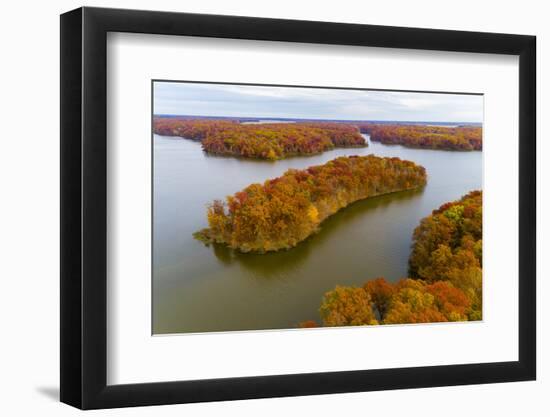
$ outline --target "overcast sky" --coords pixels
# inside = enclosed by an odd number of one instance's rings
[[[483,97],[471,95],[421,93],[309,88],[299,88],[188,83],[154,82],[154,114],[209,116],[305,118],[318,119],[374,120],[416,121],[461,122],[475,122],[479,123],[483,121]]]

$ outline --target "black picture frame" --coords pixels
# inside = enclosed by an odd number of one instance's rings
[[[82,409],[90,409],[336,393],[534,380],[536,376],[536,56],[536,38],[531,36],[304,21],[83,7],[61,15],[61,310],[61,401]],[[120,32],[311,43],[515,55],[519,56],[519,258],[519,361],[505,362],[282,375],[120,385],[107,385],[107,251],[107,182],[106,41],[108,32]]]

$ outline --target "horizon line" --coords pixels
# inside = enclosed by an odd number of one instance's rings
[[[298,120],[303,121],[322,121],[345,122],[387,122],[410,123],[429,123],[458,124],[456,125],[465,124],[478,124],[482,125],[483,121],[475,122],[477,121],[445,121],[423,120],[408,120],[386,119],[348,119],[326,118],[314,118],[292,117],[256,116],[218,116],[181,114],[167,113],[162,113],[158,114],[152,113],[153,117],[177,117],[198,118],[221,119],[243,119],[266,120],[288,120],[294,121]]]

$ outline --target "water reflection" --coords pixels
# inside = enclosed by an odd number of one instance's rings
[[[424,191],[425,187],[414,190],[409,190],[375,197],[355,202],[331,216],[322,223],[318,232],[312,235],[292,249],[262,254],[250,253],[244,253],[230,248],[225,245],[215,243],[209,246],[216,257],[222,264],[227,265],[238,263],[244,268],[253,272],[253,279],[268,279],[285,277],[286,273],[296,270],[311,255],[316,252],[316,248],[324,245],[333,233],[339,233],[339,229],[353,227],[353,222],[374,210],[383,210],[392,205],[405,204],[411,200],[420,198]]]

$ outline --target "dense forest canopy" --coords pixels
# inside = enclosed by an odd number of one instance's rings
[[[360,132],[369,134],[372,141],[380,142],[386,144],[400,144],[406,146],[436,149],[461,150],[468,151],[482,149],[482,127],[465,126],[451,127],[420,125],[380,124],[359,124]]]
[[[393,192],[414,189],[425,185],[427,176],[424,168],[412,162],[394,158],[383,158],[370,155],[362,156],[339,157],[323,165],[313,166],[303,170],[290,169],[283,176],[266,181],[262,184],[253,184],[232,196],[227,197],[227,202],[215,201],[207,210],[208,228],[196,233],[195,237],[207,243],[221,243],[244,252],[254,251],[259,252],[274,251],[293,247],[316,231],[322,221],[342,208],[356,201],[370,197]]]
[[[460,200],[444,204],[430,215],[423,219],[413,233],[413,244],[409,264],[411,278],[405,278],[393,284],[388,282],[382,277],[367,281],[362,287],[351,287],[339,286],[325,294],[319,312],[324,326],[341,326],[482,320],[482,191],[472,191]],[[316,327],[317,323],[311,319],[300,324],[301,327]]]
[[[255,124],[241,124],[233,121],[221,120],[208,120],[200,119],[192,120],[172,118],[154,118],[154,132],[159,135],[172,136],[178,136],[202,142],[203,151],[213,154],[273,160],[281,159],[289,156],[315,154],[338,147],[363,147],[368,145],[356,126],[336,123],[277,123]]]
[[[423,219],[413,234],[413,246],[409,262],[409,273],[411,277],[425,280],[429,282],[447,281],[466,292],[472,303],[472,309],[470,313],[470,319],[481,319],[482,285],[482,191],[472,191],[460,200],[442,205],[429,216]]]
[[[431,284],[421,280],[406,278],[401,280],[394,284],[388,283],[383,277],[367,282],[361,287],[350,287],[338,286],[333,290],[326,293],[320,308],[320,313],[324,326],[340,326],[439,322],[456,321],[468,321],[467,313],[470,308],[470,302],[465,293],[446,281],[441,281]],[[313,327],[312,322],[304,322],[303,327]]]
[[[190,119],[167,117],[154,117],[153,128],[156,134],[167,136],[177,136],[200,141],[205,152],[213,154],[273,160],[285,158],[289,156],[315,154],[338,147],[355,147],[368,146],[361,133],[368,133],[372,141],[388,144],[400,144],[405,146],[425,148],[469,151],[482,149],[482,128],[474,126],[447,127],[443,126],[381,123],[302,122],[286,123],[243,124],[234,120]]]

